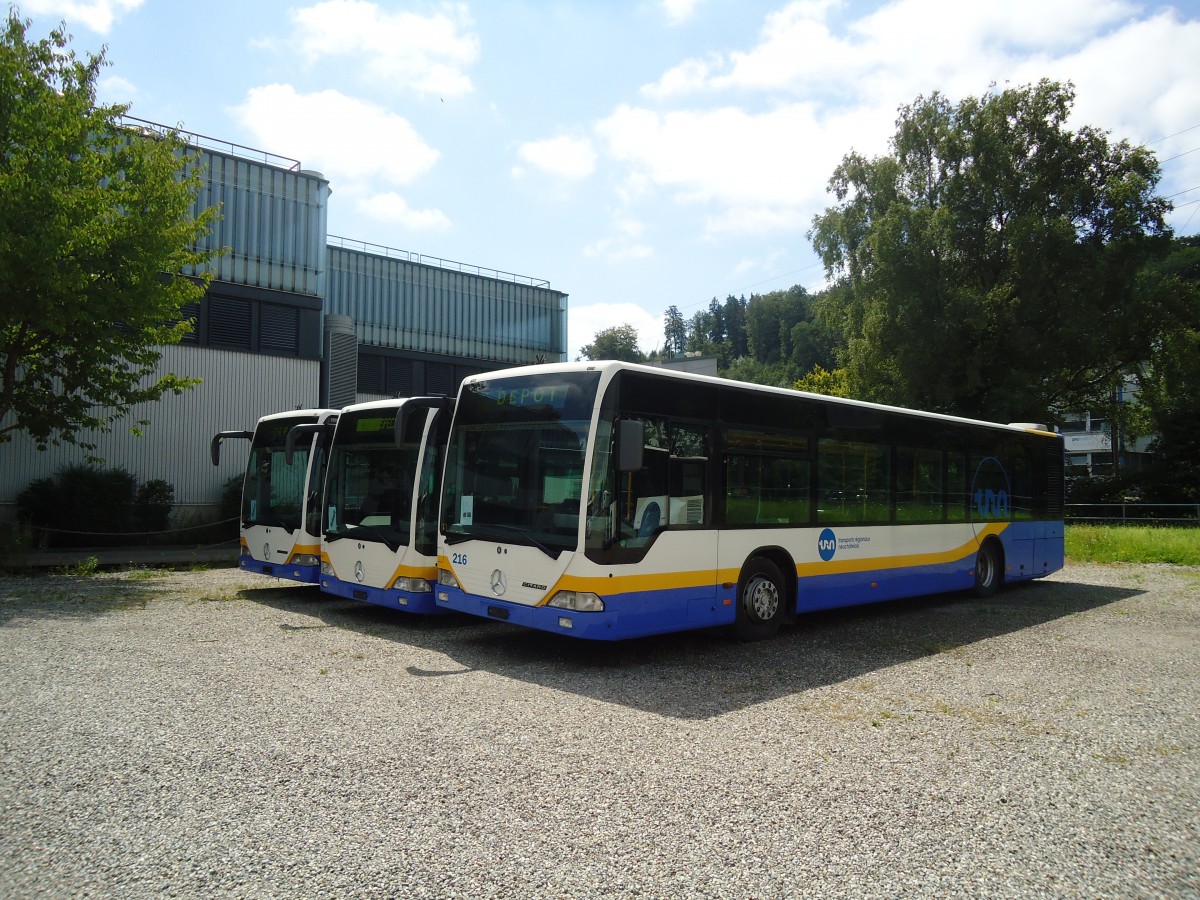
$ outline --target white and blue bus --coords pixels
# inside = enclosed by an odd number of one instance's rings
[[[1003,585],[1047,575],[1063,566],[1063,443],[1060,436],[1037,426],[1002,425],[760,386],[615,361],[523,367],[468,377],[461,385],[448,443],[439,529],[437,603],[448,609],[583,638],[616,639],[711,626],[730,626],[742,640],[765,639],[802,612],[965,589],[986,597]]]
[[[326,448],[339,410],[331,409],[303,409],[265,416],[259,420],[254,431],[229,431],[218,433],[211,441],[212,464],[218,465],[221,445],[227,439],[242,438],[251,440],[241,499],[239,567],[245,570],[306,583],[317,584],[320,567],[320,495],[325,473]],[[288,434],[299,424],[316,428],[296,453],[286,453]]]
[[[341,410],[330,448],[324,495],[320,584],[323,592],[413,613],[441,613],[434,600],[437,516],[443,456],[453,399],[442,397],[385,400],[351,405]]]

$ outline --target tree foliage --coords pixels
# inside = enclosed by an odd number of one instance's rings
[[[202,297],[207,280],[177,274],[207,263],[209,255],[195,249],[217,210],[192,211],[200,179],[196,158],[176,132],[145,132],[121,126],[125,105],[96,106],[95,85],[105,54],[77,57],[62,26],[40,41],[27,40],[28,23],[11,10],[0,43],[0,443],[25,430],[42,447],[63,442],[95,448],[78,434],[83,428],[107,431],[129,406],[191,387],[196,381],[173,374],[156,375],[161,345],[179,341],[192,327],[181,319],[183,306]]]
[[[705,309],[698,310],[689,320],[685,320],[676,306],[671,306],[664,315],[665,335],[664,345],[671,348],[667,356],[686,350],[716,357],[719,372],[728,377],[764,384],[788,386],[816,366],[833,367],[839,336],[817,317],[817,303],[802,286],[798,286],[748,298],[728,296],[723,304],[714,297]]]
[[[664,335],[663,354],[668,358],[686,351],[687,329],[685,321],[677,306],[671,305],[664,315]]]
[[[1153,153],[1086,126],[1074,132],[1065,127],[1074,101],[1073,87],[1044,80],[1036,85],[994,92],[953,105],[937,92],[901,109],[889,156],[870,159],[852,151],[836,169],[828,185],[838,202],[816,218],[810,236],[836,286],[824,298],[823,318],[846,336],[840,358],[855,397],[1005,421],[1040,421],[1053,409],[1079,408],[1110,391],[1121,375],[1148,358],[1154,346],[1187,316],[1175,295],[1138,281],[1139,270],[1168,250],[1167,202],[1154,194],[1161,173]]]
[[[1142,416],[1138,431],[1154,436],[1150,447],[1156,454],[1155,466],[1159,480],[1169,483],[1170,489],[1162,492],[1177,500],[1200,498],[1200,236],[1177,239],[1171,254],[1164,260],[1149,267],[1143,274],[1144,290],[1173,295],[1178,304],[1192,309],[1191,323],[1165,333],[1137,374],[1140,387],[1138,403]]]
[[[638,348],[638,334],[634,325],[624,324],[599,331],[595,335],[593,341],[580,349],[582,358],[588,360],[621,360],[629,362],[640,362],[644,358]]]
[[[805,376],[797,380],[793,386],[795,390],[836,397],[848,398],[852,397],[847,380],[845,370],[839,369],[828,371],[818,364]]]

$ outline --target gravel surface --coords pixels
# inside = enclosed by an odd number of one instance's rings
[[[1055,577],[984,600],[942,597],[808,616],[773,641],[747,646],[710,631],[602,646],[460,617],[420,619],[233,570],[0,579],[0,897],[867,897],[1199,897],[1200,874],[1200,569],[1145,566],[1070,566]]]

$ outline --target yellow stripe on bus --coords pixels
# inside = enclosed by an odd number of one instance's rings
[[[607,594],[702,587],[725,583],[735,583],[740,575],[740,568],[717,570],[715,579],[712,570],[621,576],[584,576],[564,575],[547,593],[545,603],[559,590],[572,590],[602,595]],[[954,549],[929,553],[854,559],[836,562],[801,563],[796,566],[796,573],[799,578],[889,569],[895,569],[950,564],[971,555],[986,537],[1000,534],[1008,527],[1007,523],[988,524],[975,537]]]

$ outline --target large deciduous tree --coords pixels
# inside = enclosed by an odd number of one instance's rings
[[[937,92],[901,109],[889,155],[870,159],[852,151],[836,169],[829,185],[838,202],[816,218],[810,236],[837,288],[825,294],[827,322],[843,331],[847,342],[840,356],[854,397],[1006,421],[1042,421],[1052,410],[1086,406],[1093,398],[1107,395],[1119,377],[1141,363],[1186,314],[1168,292],[1151,289],[1136,276],[1148,262],[1168,252],[1171,237],[1163,219],[1170,205],[1154,193],[1161,174],[1154,154],[1091,127],[1067,128],[1075,93],[1070,85],[1044,81],[1035,85],[997,91],[953,105]]]
[[[582,358],[589,360],[621,360],[629,362],[639,362],[644,358],[638,348],[638,331],[630,323],[601,330],[595,334],[592,343],[581,347]]]
[[[64,441],[95,449],[80,432],[88,428],[107,432],[129,406],[188,388],[196,380],[157,372],[161,345],[177,342],[192,326],[181,318],[183,306],[202,297],[207,279],[180,275],[208,262],[208,254],[195,250],[216,209],[194,213],[193,204],[200,181],[197,160],[177,133],[135,130],[121,125],[127,105],[96,105],[95,84],[105,54],[77,58],[61,25],[43,40],[28,40],[29,23],[10,10],[0,41],[0,443],[26,431],[41,447]]]

